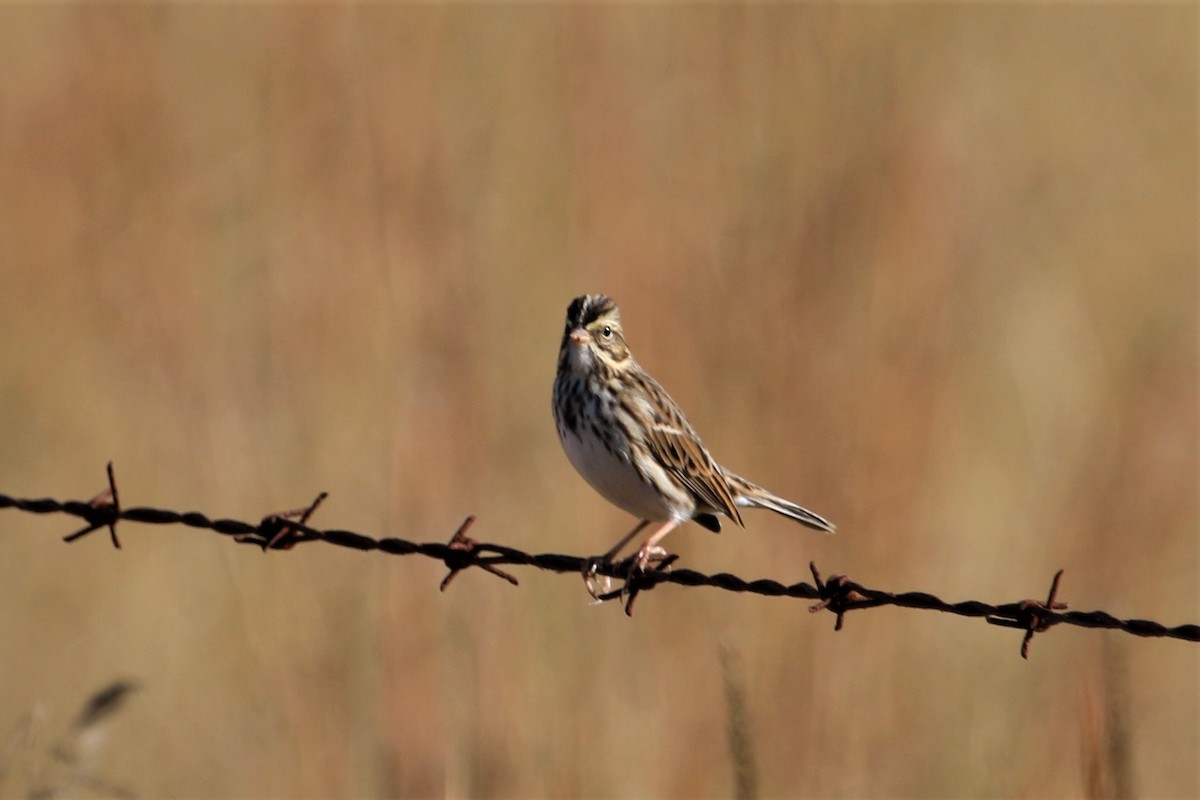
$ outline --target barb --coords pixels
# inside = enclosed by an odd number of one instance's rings
[[[85,506],[85,513],[81,514],[89,524],[75,533],[64,537],[64,541],[70,543],[102,527],[108,527],[112,544],[117,550],[121,547],[114,524],[120,519],[120,506],[112,462],[107,463],[108,488],[91,499]]]
[[[1008,627],[1025,628],[1026,632],[1022,644],[1020,652],[1023,659],[1027,659],[1029,647],[1035,633],[1043,632],[1058,621],[1051,618],[1050,613],[1067,609],[1067,603],[1056,601],[1059,584],[1064,571],[1060,568],[1054,577],[1045,603],[1033,600],[1026,600],[1019,604],[1024,614],[1020,616],[1008,616],[1000,614],[989,616],[986,620],[992,624]]]
[[[526,566],[559,573],[598,575],[623,581],[621,588],[599,595],[600,601],[625,600],[625,612],[631,616],[637,595],[663,584],[701,586],[773,597],[790,597],[818,601],[809,611],[828,610],[836,615],[835,630],[842,630],[847,612],[884,606],[934,611],[984,619],[990,624],[1024,630],[1021,654],[1026,659],[1033,636],[1060,624],[1121,631],[1143,637],[1158,637],[1200,642],[1200,625],[1187,624],[1170,627],[1150,620],[1118,618],[1103,611],[1067,611],[1067,604],[1057,599],[1063,569],[1055,575],[1047,599],[993,604],[972,600],[951,603],[925,592],[894,593],[867,587],[839,574],[823,580],[815,564],[809,564],[814,583],[785,584],[770,579],[746,580],[726,572],[708,575],[689,569],[669,569],[678,556],[668,555],[649,572],[631,573],[631,558],[620,562],[599,562],[596,558],[556,554],[531,554],[507,546],[479,542],[465,535],[475,518],[469,515],[449,542],[414,542],[397,538],[376,539],[350,530],[312,528],[307,521],[327,495],[322,492],[311,505],[292,511],[268,515],[256,524],[230,519],[212,519],[199,512],[182,512],[146,507],[120,508],[112,464],[108,465],[109,488],[89,502],[15,498],[0,493],[0,509],[11,508],[34,514],[62,513],[85,519],[87,527],[64,538],[70,543],[101,527],[108,526],[113,546],[120,547],[115,528],[120,520],[156,525],[179,524],[233,537],[234,542],[261,547],[264,551],[285,550],[313,541],[363,551],[378,551],[395,556],[418,555],[442,561],[449,571],[440,587],[443,592],[457,575],[471,566],[480,568],[517,586],[519,581],[500,566]]]
[[[439,591],[444,592],[454,578],[463,570],[470,566],[477,565],[486,571],[507,581],[514,586],[519,584],[518,580],[510,574],[500,569],[493,564],[480,562],[474,559],[482,546],[475,540],[466,536],[466,532],[475,521],[475,517],[472,515],[467,517],[457,530],[448,543],[450,550],[459,555],[447,556],[445,560],[450,570],[439,586]]]

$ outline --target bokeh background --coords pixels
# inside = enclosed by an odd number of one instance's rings
[[[1186,4],[1100,6],[261,6],[5,6],[0,22],[0,492],[86,499],[104,487],[103,463],[114,460],[124,502],[254,520],[331,492],[314,524],[419,540],[446,540],[469,512],[478,538],[537,552],[600,553],[633,522],[599,498],[569,468],[555,435],[548,403],[564,308],[575,294],[601,290],[617,298],[637,357],[673,392],[723,463],[835,520],[839,534],[824,538],[767,513],[714,537],[693,524],[667,541],[688,568],[791,581],[808,579],[808,562],[877,587],[999,602],[1043,595],[1059,567],[1071,606],[1179,624],[1200,618],[1197,504],[1197,8]],[[799,602],[668,586],[641,598],[632,620],[615,605],[590,606],[579,579],[522,570],[519,589],[474,570],[439,595],[440,564],[312,545],[271,555],[192,529],[125,526],[120,552],[101,534],[64,546],[73,520],[0,512],[0,794],[108,792],[73,779],[51,753],[90,694],[117,678],[141,685],[89,749],[86,776],[146,797],[723,797],[1197,796],[1200,656],[1195,645],[1064,627],[1036,639],[1028,663],[1018,657],[1020,633],[943,615],[887,609],[851,614],[843,632]]]

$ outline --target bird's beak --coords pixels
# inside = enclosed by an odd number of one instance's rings
[[[583,328],[576,328],[569,333],[569,338],[574,344],[581,345],[585,345],[591,341],[591,335]]]

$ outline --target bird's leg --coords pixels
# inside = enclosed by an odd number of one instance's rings
[[[602,556],[589,558],[584,561],[582,568],[582,575],[587,589],[594,599],[598,600],[600,595],[608,592],[611,585],[611,580],[608,576],[604,576],[601,584],[603,588],[597,589],[596,573],[599,566],[611,563],[617,554],[641,531],[650,524],[650,520],[643,520]]]
[[[650,536],[637,552],[631,571],[644,571],[651,561],[656,558],[661,559],[665,554],[665,550],[657,544],[661,540],[679,525],[681,521],[672,519],[666,522]]]

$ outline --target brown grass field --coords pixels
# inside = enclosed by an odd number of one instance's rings
[[[565,306],[576,293],[602,290],[619,301],[633,352],[679,401],[722,463],[836,521],[839,534],[825,538],[763,511],[716,537],[691,524],[666,541],[687,568],[792,582],[808,579],[808,562],[876,587],[998,602],[1042,596],[1060,566],[1070,607],[1175,623],[1200,622],[1198,498],[1198,9],[1192,5],[295,5],[24,5],[0,8],[0,492],[25,497],[88,498],[102,488],[104,462],[114,460],[124,502],[253,520],[331,492],[314,524],[421,541],[446,539],[469,512],[478,538],[535,552],[600,553],[633,523],[572,472],[555,435],[548,402]],[[1020,632],[933,613],[885,609],[850,614],[843,632],[799,601],[666,586],[641,597],[632,620],[617,605],[591,606],[578,577],[518,570],[519,589],[472,570],[439,595],[440,563],[312,545],[270,555],[205,532],[125,524],[120,552],[101,534],[64,546],[75,520],[0,511],[0,794],[206,798],[475,797],[1179,798],[1200,796],[1200,647],[1063,626],[1035,639],[1029,661],[1019,659]],[[52,753],[87,697],[118,678],[142,687],[98,729],[75,776]]]

